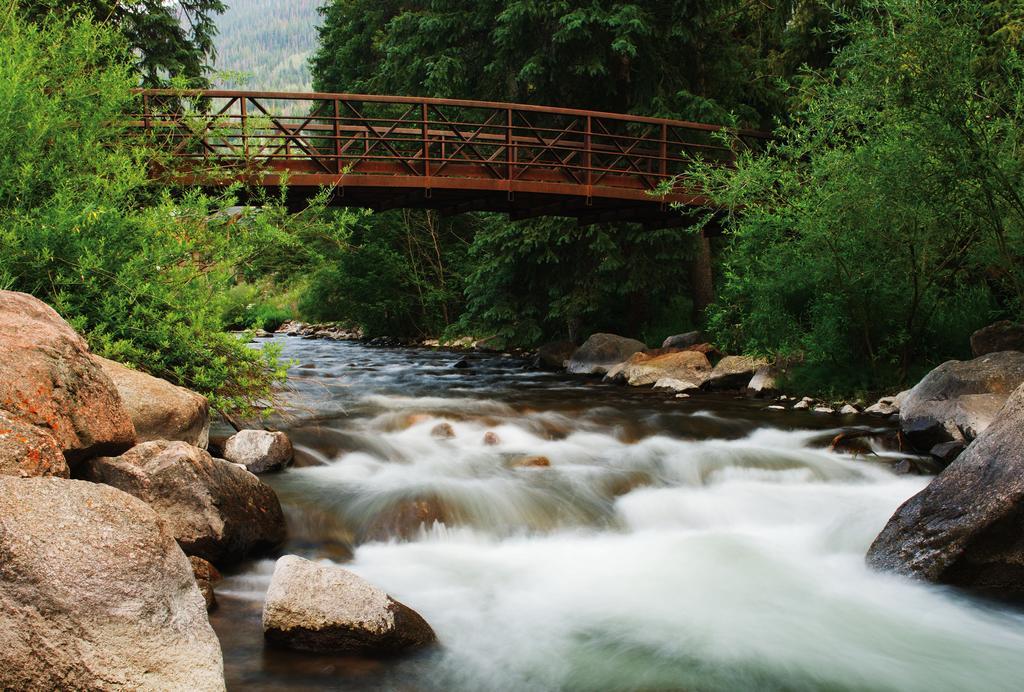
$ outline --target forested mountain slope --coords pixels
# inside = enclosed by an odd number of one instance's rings
[[[317,10],[324,0],[227,0],[228,9],[216,19],[219,34],[216,39],[217,58],[215,68],[220,73],[246,73],[241,77],[236,74],[222,74],[215,79],[215,85],[225,87],[240,87],[269,91],[308,91],[312,85],[307,60],[317,44],[316,27],[320,20]]]

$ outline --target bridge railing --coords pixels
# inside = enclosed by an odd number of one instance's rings
[[[696,157],[728,165],[739,149],[758,145],[766,136],[753,130],[734,130],[728,144],[716,135],[722,127],[689,122],[550,107],[445,99],[313,93],[305,94],[211,90],[204,91],[140,90],[142,111],[133,117],[133,124],[158,138],[170,153],[175,169],[220,170],[312,176],[311,183],[336,182],[342,176],[373,176],[382,181],[416,178],[443,180],[456,187],[463,181],[530,184],[539,190],[545,186],[567,186],[588,191],[601,188],[648,191],[684,172]]]

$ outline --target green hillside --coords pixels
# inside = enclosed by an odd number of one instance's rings
[[[217,86],[282,91],[309,91],[312,85],[307,60],[317,44],[316,26],[321,22],[317,10],[324,0],[228,0],[228,10],[216,20],[218,26],[216,71],[223,73],[214,80]]]

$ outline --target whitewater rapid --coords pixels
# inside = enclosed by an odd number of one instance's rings
[[[712,690],[1017,690],[1024,673],[1024,614],[979,602],[956,592],[869,571],[862,560],[869,544],[898,505],[926,485],[927,477],[895,475],[884,459],[834,454],[823,444],[839,423],[818,418],[774,418],[745,402],[687,402],[586,386],[519,369],[504,361],[480,361],[475,372],[454,374],[444,355],[374,351],[350,344],[306,346],[288,340],[286,347],[312,359],[333,391],[324,407],[306,404],[305,409],[332,412],[295,423],[299,451],[317,464],[270,477],[288,512],[295,553],[336,562],[368,579],[425,616],[443,643],[434,653],[370,667],[277,657],[253,663],[253,643],[226,654],[230,676],[254,689],[594,690],[661,689]],[[258,612],[274,563],[268,560],[250,565],[218,587],[218,597],[247,616],[230,620],[230,627],[245,627]],[[547,466],[519,466],[516,459],[541,456]],[[334,380],[348,375],[343,389]]]

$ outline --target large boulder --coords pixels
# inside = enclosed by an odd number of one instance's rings
[[[1004,320],[985,327],[973,333],[970,340],[973,354],[975,358],[992,353],[1007,351],[1024,351],[1024,324],[1014,323],[1008,320]]]
[[[209,425],[209,405],[206,398],[190,390],[107,359],[96,357],[97,361],[116,387],[134,425],[138,442],[157,440],[178,440],[204,449],[208,446]]]
[[[244,468],[223,460],[214,458],[207,452],[179,441],[153,441],[138,445],[119,457],[103,457],[90,460],[83,465],[84,477],[88,480],[113,486],[143,500],[165,520],[186,554],[197,556],[217,565],[231,564],[252,553],[264,551],[279,545],[285,537],[285,522],[279,501],[273,490]]]
[[[969,588],[995,597],[1018,599],[1024,598],[1024,388],[1024,384],[1013,393],[991,425],[949,466],[923,490],[900,507],[871,546],[867,556],[868,565],[929,581]]]
[[[669,336],[662,342],[662,349],[674,348],[685,349],[706,342],[706,336],[700,331],[692,331],[686,333]]]
[[[900,427],[906,439],[918,450],[925,453],[941,442],[954,441],[969,442],[984,431],[1010,395],[1024,380],[1024,353],[1007,351],[987,355],[968,361],[948,361],[934,369],[909,391],[900,404]]]
[[[51,434],[69,462],[100,454],[117,454],[134,444],[135,434],[133,424],[114,385],[91,355],[85,342],[53,309],[30,295],[0,290],[0,409],[23,422],[40,427]]]
[[[575,344],[569,340],[563,340],[561,341],[549,342],[539,347],[535,361],[535,366],[547,370],[559,370],[564,369],[576,350]]]
[[[724,390],[731,389],[746,389],[757,371],[764,367],[768,364],[762,359],[745,356],[727,356],[716,364],[707,381],[707,386],[712,389]]]
[[[675,351],[652,356],[642,352],[634,354],[625,362],[610,369],[606,376],[611,381],[623,381],[633,386],[640,386],[652,384],[667,378],[691,383],[698,388],[706,380],[712,369],[707,357],[702,353],[694,351]]]
[[[52,435],[45,430],[13,418],[0,409],[0,476],[36,477],[41,476],[54,476],[68,478],[69,470],[64,457]]]
[[[248,471],[255,474],[281,470],[291,463],[294,455],[292,445],[286,433],[251,429],[240,431],[227,440],[224,446],[224,458],[228,461],[245,466]]]
[[[420,615],[353,573],[340,567],[312,562],[293,555],[278,559],[266,597],[263,614],[263,628],[268,641],[291,648],[308,651],[345,654],[389,655],[430,645],[437,641],[434,632]]]
[[[222,652],[188,562],[165,523],[144,503],[116,489],[91,483],[52,478],[0,478],[0,690],[224,690]]]
[[[582,346],[574,352],[568,363],[568,372],[574,374],[603,374],[616,365],[626,360],[635,353],[642,351],[646,348],[645,344],[637,340],[606,333],[598,333],[590,336]]]

